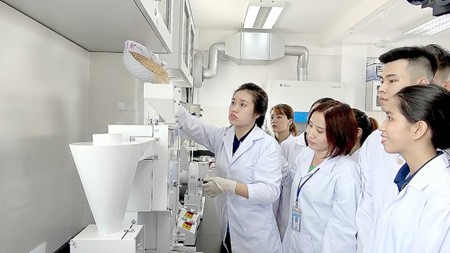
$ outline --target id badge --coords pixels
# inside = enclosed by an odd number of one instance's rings
[[[300,232],[301,224],[301,209],[297,207],[293,206],[292,209],[292,228],[295,232],[296,231]]]

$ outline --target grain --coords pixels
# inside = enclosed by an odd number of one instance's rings
[[[130,51],[133,57],[147,69],[153,73],[155,74],[157,80],[156,83],[169,83],[169,78],[168,73],[163,67],[158,64],[157,64],[152,60],[144,56],[134,52]]]

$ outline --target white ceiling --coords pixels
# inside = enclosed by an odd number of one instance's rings
[[[280,20],[274,30],[274,32],[287,33],[316,33],[325,30],[334,20],[338,19],[341,14],[347,12],[352,6],[361,0],[327,0],[325,4],[321,1],[287,0],[287,7],[284,11]],[[226,30],[236,30],[240,29],[242,23],[245,15],[249,0],[190,0],[195,22],[198,28],[202,29],[217,30],[225,29]],[[341,11],[336,12],[337,9]]]
[[[322,45],[326,46],[350,40],[355,43],[355,36],[359,42],[376,42],[383,39],[387,39],[397,42],[404,38],[403,33],[417,25],[433,18],[431,8],[423,9],[419,6],[410,5],[406,0],[326,0],[322,1],[286,0],[287,7],[273,30],[274,33],[309,34],[321,36],[322,40]],[[239,31],[245,15],[248,0],[190,0],[196,26],[200,29],[211,30],[232,30]],[[450,40],[450,29],[425,39],[432,41]]]
[[[343,44],[357,44],[372,45],[385,39],[399,45],[407,42],[411,44],[438,43],[450,49],[450,29],[427,38],[421,37],[405,38],[402,33],[417,25],[433,18],[431,8],[423,9],[419,6],[411,5],[405,0],[285,0],[287,7],[273,30],[274,33],[282,33],[292,35],[314,35],[314,41],[325,47]],[[118,0],[114,1],[104,0],[0,0],[16,9],[40,23],[90,51],[119,52],[123,50],[123,41],[130,39],[141,41],[149,47],[153,52],[166,53],[167,46],[157,44],[160,41],[153,38],[157,35],[150,35],[146,19],[138,13],[134,2],[144,2],[150,0]],[[190,0],[192,10],[196,27],[201,30],[230,31],[240,31],[249,0]]]

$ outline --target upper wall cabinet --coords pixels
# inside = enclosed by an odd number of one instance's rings
[[[94,52],[123,52],[125,40],[133,40],[142,44],[155,53],[170,53],[172,49],[173,2],[179,2],[177,0],[75,0],[2,0],[2,1],[85,49]]]
[[[168,64],[170,78],[179,86],[191,87],[193,83],[192,71],[194,54],[194,45],[195,27],[189,0],[178,0],[174,1],[173,38],[173,47],[172,54],[160,55],[160,58]]]

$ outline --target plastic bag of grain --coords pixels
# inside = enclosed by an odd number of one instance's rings
[[[138,79],[145,82],[158,83],[169,83],[169,78],[165,62],[162,62],[157,55],[154,54],[142,45],[134,41],[128,40],[125,42],[125,46],[123,54],[123,62],[126,68],[129,72],[133,76]]]

